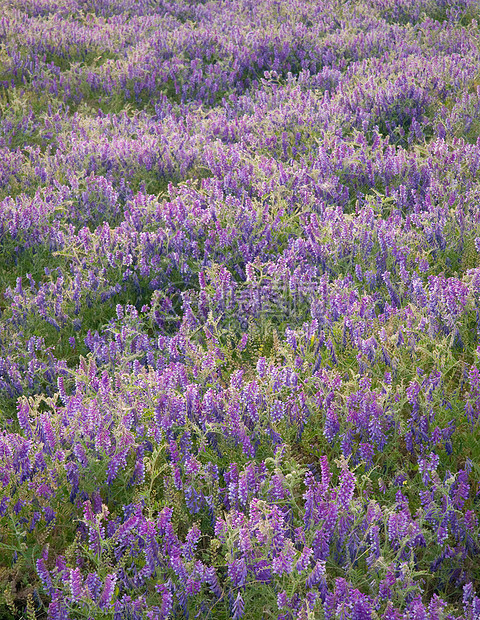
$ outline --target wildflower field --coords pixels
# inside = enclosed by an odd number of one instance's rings
[[[480,620],[480,2],[469,0],[0,0],[0,618],[7,620],[159,620],[187,618],[209,620]]]

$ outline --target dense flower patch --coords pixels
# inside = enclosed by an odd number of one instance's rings
[[[480,620],[480,73],[480,7],[477,1],[389,0],[234,0],[0,0],[0,617],[9,618],[166,620],[176,618],[287,620]]]

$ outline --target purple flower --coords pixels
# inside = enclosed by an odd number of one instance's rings
[[[318,560],[315,565],[310,574],[307,578],[306,583],[307,588],[313,588],[320,585],[323,586],[319,589],[326,589],[326,578],[325,561],[321,560]]]
[[[243,333],[241,338],[237,345],[237,349],[241,352],[246,348],[248,340],[248,335],[247,333]]]
[[[356,482],[355,476],[350,472],[348,468],[344,468],[340,476],[340,485],[338,491],[337,499],[340,506],[347,510],[349,509],[351,501],[352,501],[354,494]]]
[[[172,610],[173,606],[173,596],[167,584],[156,584],[155,588],[162,597],[162,601],[160,611],[160,620],[166,620],[169,616]]]
[[[238,620],[239,618],[243,617],[245,608],[245,605],[242,597],[240,591],[237,594],[236,598],[233,605],[233,616],[232,616],[234,620]]]
[[[51,596],[54,588],[50,574],[46,567],[44,559],[41,558],[37,560],[36,565],[37,573],[39,576],[44,588],[49,594]]]
[[[99,604],[100,608],[105,609],[111,605],[114,594],[117,578],[116,574],[107,574],[105,581],[103,590],[99,600]]]
[[[79,603],[82,596],[82,578],[80,568],[70,569],[70,577],[69,581],[70,583],[70,587],[73,603]]]
[[[262,378],[264,378],[266,374],[267,370],[267,365],[266,358],[264,357],[260,357],[257,362],[256,370],[257,370],[258,375]]]
[[[206,572],[206,578],[207,582],[210,586],[211,591],[217,598],[221,598],[223,593],[214,567],[209,567]]]
[[[311,548],[309,547],[304,547],[304,548],[300,557],[298,561],[297,560],[296,569],[297,571],[301,572],[307,569],[310,563],[310,560],[312,556],[313,552]]]
[[[29,413],[29,407],[27,401],[23,401],[18,403],[17,410],[17,415],[20,427],[28,438],[32,438],[33,436],[28,413]]]
[[[235,560],[228,565],[228,574],[231,581],[234,587],[241,587],[245,585],[247,576],[247,568],[244,558],[239,559]]]
[[[275,400],[271,407],[270,411],[270,415],[273,423],[277,423],[281,421],[285,416],[285,403],[278,400]]]
[[[295,552],[292,543],[285,545],[285,548],[273,559],[272,564],[272,570],[274,574],[281,575],[284,573],[290,574],[293,569],[293,561]]]
[[[296,334],[294,331],[289,328],[287,328],[285,333],[287,344],[294,350],[292,351],[296,351],[297,347],[297,343]]]
[[[107,483],[111,484],[118,474],[118,472],[126,466],[126,457],[129,451],[128,449],[119,452],[112,457],[109,464],[107,472]]]
[[[328,407],[326,414],[326,418],[324,426],[324,434],[328,442],[332,444],[334,440],[340,429],[340,426],[337,415],[333,406]]]

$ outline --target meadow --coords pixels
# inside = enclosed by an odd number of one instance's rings
[[[474,0],[0,0],[0,618],[7,620],[176,620],[480,620],[480,3]]]

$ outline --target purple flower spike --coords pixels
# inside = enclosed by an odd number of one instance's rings
[[[243,599],[240,592],[238,592],[237,596],[233,605],[233,616],[232,616],[234,620],[237,620],[243,617],[245,608],[244,600]]]
[[[115,574],[108,574],[105,580],[104,588],[99,600],[99,604],[100,608],[104,609],[108,608],[111,604],[115,589],[117,578]]]
[[[344,509],[348,510],[354,495],[356,480],[354,475],[350,472],[348,468],[345,468],[342,472],[340,476],[340,486],[338,492],[338,502]]]

